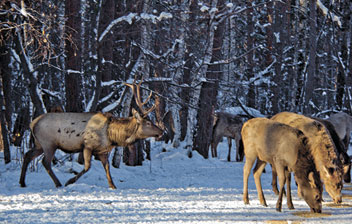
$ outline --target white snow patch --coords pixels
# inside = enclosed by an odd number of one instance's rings
[[[193,158],[188,158],[186,149],[182,146],[178,148],[170,148],[165,152],[161,152],[161,143],[156,142],[152,143],[152,161],[145,160],[142,166],[134,167],[125,166],[122,162],[119,169],[111,167],[111,175],[117,187],[116,190],[109,189],[103,168],[100,162],[93,159],[91,169],[74,184],[57,189],[40,162],[37,171],[33,172],[28,170],[26,180],[27,188],[21,188],[18,183],[21,167],[19,163],[14,160],[8,165],[4,165],[2,151],[0,156],[0,223],[182,223],[267,223],[271,220],[282,221],[289,223],[297,222],[304,223],[349,223],[352,218],[352,208],[331,208],[323,205],[323,212],[332,214],[323,218],[302,218],[292,214],[298,211],[309,211],[309,207],[303,200],[298,198],[296,185],[292,183],[294,210],[289,210],[286,205],[286,201],[284,197],[282,212],[276,212],[275,208],[277,197],[271,190],[271,169],[268,165],[261,178],[264,192],[267,201],[268,207],[261,206],[257,197],[253,176],[249,180],[249,189],[250,205],[244,205],[242,198],[242,184],[243,162],[226,162],[227,152],[227,144],[225,140],[219,144],[218,150],[219,158],[213,158],[205,159],[193,150]],[[74,162],[65,161],[64,165],[53,166],[54,172],[63,184],[74,175],[67,172],[71,168],[79,172],[84,167]],[[332,203],[331,198],[324,192],[325,203]],[[351,199],[344,199],[344,203],[352,204]],[[59,159],[63,153],[59,151],[56,154]],[[232,158],[235,158],[235,150],[232,150]],[[16,148],[11,148],[12,152],[16,152]]]

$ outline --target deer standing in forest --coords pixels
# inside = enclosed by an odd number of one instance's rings
[[[147,110],[142,108],[149,100],[152,94],[152,92],[145,102],[141,102],[139,86],[132,84],[125,84],[132,89],[136,102],[142,113],[138,113],[136,110],[132,109],[133,116],[126,118],[117,118],[108,113],[49,113],[41,115],[31,122],[30,126],[35,142],[35,146],[25,154],[21,173],[20,182],[21,187],[25,187],[25,177],[28,164],[35,158],[44,153],[44,157],[42,161],[43,165],[54,182],[57,187],[62,187],[61,183],[51,169],[51,162],[57,148],[68,153],[74,153],[83,151],[84,161],[84,169],[75,176],[67,181],[65,185],[66,186],[75,182],[85,173],[90,169],[92,155],[98,156],[105,170],[108,182],[110,188],[116,189],[110,174],[108,156],[113,147],[120,146],[127,146],[134,143],[137,139],[143,139],[151,137],[160,137],[163,131],[146,118],[147,114],[154,110],[155,105]]]
[[[214,118],[214,122],[212,135],[211,146],[212,157],[217,157],[217,147],[219,143],[223,137],[227,137],[229,150],[228,151],[227,161],[231,161],[231,157],[232,139],[234,139],[236,143],[236,161],[242,161],[244,156],[243,152],[243,148],[241,148],[239,142],[241,138],[241,129],[244,122],[244,118],[243,116],[222,112],[216,112]]]

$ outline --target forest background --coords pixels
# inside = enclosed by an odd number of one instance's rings
[[[186,146],[207,158],[212,131],[214,111],[242,105],[257,110],[266,115],[272,115],[282,111],[289,111],[322,117],[336,111],[352,112],[352,3],[347,0],[275,0],[271,1],[255,0],[115,0],[33,0],[2,0],[0,4],[0,100],[2,133],[5,162],[11,162],[9,147],[14,134],[28,135],[28,125],[33,118],[58,106],[68,112],[97,111],[109,112],[122,117],[129,116],[133,95],[124,83],[143,79],[144,95],[153,90],[154,97],[151,103],[158,105],[152,118],[156,122],[161,121],[164,114],[168,111],[172,112],[175,128],[174,146],[178,147],[181,141],[186,141]],[[22,152],[28,151],[28,142],[22,146]]]

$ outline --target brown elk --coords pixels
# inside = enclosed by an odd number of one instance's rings
[[[239,115],[234,115],[229,113],[221,112],[216,112],[214,118],[213,132],[212,134],[211,147],[212,157],[217,157],[217,147],[219,143],[223,137],[227,137],[229,149],[228,152],[227,160],[231,162],[231,157],[232,139],[234,139],[236,143],[236,161],[243,161],[243,149],[240,148],[239,142],[241,138],[241,129],[244,122],[244,117]]]
[[[312,118],[319,121],[326,127],[326,128],[330,134],[331,137],[336,147],[338,157],[342,165],[343,171],[343,180],[347,183],[351,182],[351,177],[350,173],[351,167],[351,162],[348,154],[342,139],[340,139],[338,135],[334,125],[328,120],[317,118]]]
[[[331,137],[336,147],[336,149],[338,153],[338,157],[342,164],[343,168],[343,177],[345,182],[350,182],[351,178],[350,173],[351,165],[350,160],[348,155],[345,151],[344,146],[342,142],[338,136],[333,125],[328,120],[312,117],[312,119],[316,120],[322,123],[326,128],[330,134]],[[273,190],[278,196],[279,192],[277,188],[277,175],[275,169],[273,169],[272,172],[272,184]]]
[[[265,167],[266,163],[270,163],[277,171],[279,179],[280,189],[279,197],[276,206],[276,211],[281,211],[282,205],[282,200],[285,181],[287,186],[287,204],[289,209],[293,209],[291,194],[291,187],[290,172],[294,172],[296,181],[298,185],[298,191],[307,203],[313,212],[321,213],[322,207],[322,184],[314,164],[312,156],[309,150],[309,142],[303,133],[297,129],[281,123],[276,122],[266,118],[254,118],[244,123],[241,133],[246,160],[243,170],[243,199],[245,204],[249,204],[248,191],[248,180],[251,169],[257,159],[257,163],[253,171],[254,178],[260,203],[264,206],[267,206],[262,189],[260,177]]]
[[[341,191],[343,186],[342,175],[343,177],[342,165],[338,157],[336,147],[328,131],[324,125],[320,122],[311,118],[301,115],[289,112],[282,112],[275,115],[271,118],[272,120],[286,124],[296,128],[302,131],[308,139],[311,146],[310,149],[312,155],[314,159],[315,166],[319,172],[321,180],[325,184],[325,188],[328,193],[333,199],[335,203],[341,203],[342,199]]]
[[[146,118],[147,114],[151,112],[154,107],[144,111],[143,106],[147,101],[143,103],[140,101],[139,87],[135,91],[135,85],[126,84],[131,87],[137,103],[143,113],[142,116],[133,108],[133,116],[126,118],[115,118],[110,113],[49,113],[41,115],[31,122],[30,127],[35,140],[35,147],[27,152],[24,157],[20,180],[21,187],[25,187],[25,177],[28,164],[35,158],[44,153],[44,157],[42,161],[43,165],[54,182],[57,188],[62,186],[60,182],[51,169],[51,162],[57,148],[68,153],[74,153],[83,151],[84,161],[84,169],[74,177],[68,180],[65,185],[66,186],[73,183],[90,169],[92,155],[99,157],[106,172],[109,187],[114,189],[116,188],[111,177],[108,159],[108,155],[112,148],[118,146],[127,146],[139,139],[144,139],[150,137],[158,137],[162,135],[163,131]]]
[[[331,122],[334,126],[339,137],[343,142],[345,146],[346,151],[347,151],[349,146],[350,140],[350,134],[352,130],[352,116],[351,116],[344,112],[338,112],[338,113],[331,115],[327,120]]]

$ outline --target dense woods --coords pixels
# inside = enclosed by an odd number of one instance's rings
[[[170,111],[173,116],[175,132],[173,143],[176,148],[182,141],[191,150],[196,150],[207,159],[211,135],[214,111],[237,106],[241,103],[245,106],[259,110],[263,114],[272,115],[282,111],[299,112],[310,115],[323,116],[333,111],[352,112],[352,6],[350,1],[306,0],[277,1],[247,0],[145,0],[125,1],[103,0],[99,1],[73,0],[60,1],[56,0],[3,0],[0,4],[0,88],[1,124],[5,161],[10,162],[8,149],[16,128],[15,121],[21,119],[26,131],[22,135],[28,136],[28,121],[58,105],[66,111],[101,111],[124,117],[129,116],[133,95],[125,83],[143,79],[143,88],[146,95],[151,90],[155,94],[151,101],[158,106],[151,120],[160,121],[166,112]],[[24,151],[28,150],[28,143],[22,145]]]

